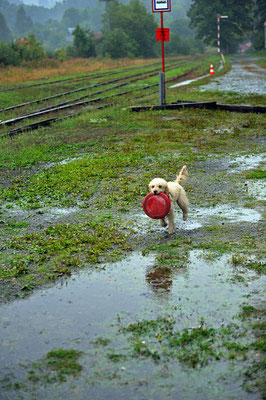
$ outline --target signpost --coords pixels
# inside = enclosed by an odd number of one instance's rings
[[[221,40],[220,25],[220,21],[221,19],[225,19],[229,17],[225,15],[217,15],[217,49],[218,55],[221,55]]]
[[[170,12],[171,10],[171,0],[152,0],[152,11],[155,12],[160,12],[161,20],[161,28],[157,28],[156,33],[156,39],[157,41],[161,41],[162,55],[162,73],[159,74],[159,101],[160,105],[166,104],[165,103],[165,71],[164,48],[164,41],[169,41],[169,28],[164,28],[163,23],[163,12]]]

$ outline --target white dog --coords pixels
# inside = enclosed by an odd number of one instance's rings
[[[166,182],[164,179],[158,178],[153,179],[149,184],[149,191],[154,194],[158,194],[162,192],[164,193],[169,197],[171,204],[170,210],[167,216],[169,224],[168,229],[169,234],[173,234],[175,232],[174,213],[174,203],[176,202],[183,212],[183,220],[186,220],[188,215],[188,206],[189,204],[186,193],[182,186],[180,184],[185,180],[187,175],[187,169],[184,165],[179,174],[174,182]],[[159,220],[161,226],[165,227],[167,224],[163,218]]]

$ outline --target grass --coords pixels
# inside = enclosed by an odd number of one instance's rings
[[[13,237],[5,244],[5,252],[1,254],[0,280],[11,283],[14,278],[17,280],[16,295],[22,295],[27,293],[37,286],[54,280],[61,276],[71,275],[73,270],[78,270],[83,267],[99,263],[100,261],[117,259],[130,246],[126,242],[127,231],[122,232],[120,228],[110,220],[108,226],[99,219],[90,218],[87,222],[76,224],[62,224],[52,225],[44,230]],[[5,255],[8,249],[10,255]]]
[[[222,215],[199,229],[183,231],[170,238],[160,231],[133,233],[131,216],[142,212],[142,201],[147,192],[147,185],[152,175],[172,179],[183,164],[188,164],[189,176],[186,187],[192,208],[209,207],[222,204],[241,205],[248,200],[244,184],[246,178],[260,179],[266,176],[260,168],[239,174],[231,174],[224,164],[229,156],[233,158],[239,155],[262,153],[261,137],[265,122],[264,116],[259,114],[243,114],[205,110],[188,110],[132,113],[129,106],[139,104],[158,104],[156,93],[136,100],[134,94],[125,96],[123,104],[100,110],[86,109],[81,115],[33,132],[28,132],[12,138],[1,138],[0,155],[1,180],[0,199],[1,210],[0,279],[3,300],[31,293],[33,289],[54,281],[81,269],[98,267],[102,261],[111,261],[128,254],[129,249],[141,249],[143,254],[156,253],[154,266],[145,275],[148,284],[160,276],[163,290],[171,291],[171,271],[189,273],[188,255],[191,250],[202,249],[205,263],[225,254],[231,257],[233,273],[239,273],[232,285],[241,285],[244,289],[251,269],[257,278],[266,272],[262,262],[263,244],[262,223],[222,223]],[[85,376],[88,383],[88,368],[97,373],[100,384],[112,379],[112,384],[119,384],[124,371],[132,365],[157,366],[161,378],[163,369],[172,364],[189,373],[208,366],[225,365],[240,365],[247,389],[262,391],[263,351],[263,333],[262,310],[256,308],[252,295],[230,324],[218,327],[208,323],[199,315],[198,323],[189,323],[183,329],[173,315],[162,313],[149,319],[139,314],[129,325],[120,318],[118,325],[112,325],[112,333],[93,338],[92,349],[81,352],[71,349],[53,349],[43,358],[27,367],[28,383],[25,392],[35,385],[56,384]],[[263,104],[264,96],[243,96],[235,93],[201,92],[199,83],[192,86],[166,90],[167,101],[186,100],[207,101],[214,100],[222,103]],[[86,63],[82,65],[59,64],[44,70],[32,71],[25,69],[9,70],[10,76],[1,75],[0,84],[11,85],[34,80],[46,76],[52,79],[59,73],[66,77],[100,69],[105,66]],[[6,105],[28,98],[39,96],[38,90],[22,91],[17,97],[11,93],[3,95]],[[209,58],[194,65],[192,60],[187,60],[187,67],[197,66],[198,74],[209,68]],[[54,208],[73,212],[48,219]],[[177,66],[168,76],[185,71],[185,67]],[[251,202],[248,207],[260,211],[261,203]],[[84,354],[88,357],[89,367],[79,361]],[[99,371],[90,362],[99,356]],[[119,62],[115,62],[107,68],[118,70]],[[24,382],[16,382],[17,389],[22,390]],[[145,82],[153,82],[158,78],[151,78]]]
[[[144,61],[147,64],[158,60],[154,60],[128,59],[118,59],[120,60],[90,58],[90,60],[82,59],[73,59],[62,62],[53,60],[49,63],[48,59],[46,63],[42,61],[38,68],[31,68],[30,64],[20,67],[10,67],[1,69],[0,80],[0,85],[12,85],[23,82],[33,82],[37,80],[56,78],[59,76],[69,77],[77,75],[84,74],[111,69],[118,69],[130,66],[135,66],[142,65]]]
[[[28,370],[28,380],[35,384],[45,383],[43,384],[58,382],[62,382],[66,381],[69,376],[76,376],[82,371],[83,367],[78,362],[78,360],[82,354],[82,352],[72,349],[58,349],[49,351],[43,359],[39,362],[32,364],[33,369]]]
[[[266,171],[264,170],[255,170],[251,172],[247,174],[246,173],[246,178],[249,179],[265,179],[266,177]]]
[[[259,349],[262,343],[263,337],[255,341],[249,341],[245,339],[247,332],[235,324],[231,324],[216,329],[206,324],[202,317],[198,326],[181,330],[177,329],[176,321],[173,317],[158,318],[153,320],[140,320],[135,323],[131,323],[127,326],[121,326],[121,330],[128,339],[129,347],[127,353],[127,358],[150,359],[157,363],[161,363],[171,360],[177,360],[186,368],[201,368],[207,365],[210,361],[241,359],[254,349]],[[114,361],[118,362],[118,359]]]
[[[259,274],[264,275],[266,274],[266,263],[261,261],[248,258],[248,256],[241,254],[235,254],[233,255],[232,256],[232,261],[235,266],[240,266],[248,269],[254,271]]]
[[[171,180],[183,164],[187,164],[190,175],[186,188],[191,204],[199,206],[208,206],[226,202],[236,202],[243,193],[236,186],[236,181],[229,177],[226,189],[222,190],[223,172],[207,177],[200,165],[210,157],[221,159],[233,150],[237,141],[237,153],[247,151],[257,153],[262,150],[257,140],[265,123],[263,116],[258,114],[243,114],[205,110],[189,110],[131,113],[130,105],[135,103],[134,96],[125,96],[124,104],[105,109],[85,111],[77,117],[65,120],[50,127],[11,138],[1,138],[0,163],[3,182],[0,189],[0,201],[4,223],[0,225],[3,240],[1,245],[3,249],[1,275],[4,280],[18,279],[27,289],[48,279],[54,279],[84,265],[102,260],[104,255],[112,253],[110,248],[117,237],[117,252],[126,251],[130,239],[115,224],[109,229],[110,217],[104,217],[99,226],[95,222],[100,215],[100,210],[106,210],[117,218],[139,210],[151,176],[161,176]],[[246,101],[246,97],[236,94],[204,92],[187,88],[167,89],[167,102],[179,99],[210,100],[237,102]],[[225,237],[230,234],[227,227],[215,224],[205,228],[205,235],[212,238],[197,245],[212,251],[232,250],[232,245],[220,240],[220,236]],[[194,66],[200,74],[209,66],[210,56],[199,60],[177,59],[176,69],[168,75],[177,74]],[[63,217],[59,224],[42,225],[43,218],[51,207],[73,209],[74,217]],[[58,73],[58,65],[62,76],[66,76],[64,70],[71,76],[84,72],[88,66],[85,61],[83,65],[62,63],[47,69],[47,76]],[[186,262],[186,254],[173,254],[158,255],[158,262],[169,267],[178,266]],[[118,71],[121,64],[129,66],[130,62],[118,61],[107,68]],[[39,89],[20,91],[20,96],[35,96]],[[11,104],[19,100],[14,98],[16,92],[3,92]],[[157,104],[156,94],[143,98],[144,103]],[[36,222],[32,226],[23,215],[35,215]],[[4,71],[11,76],[21,73],[21,69]],[[78,215],[85,215],[85,223],[77,224]],[[139,61],[134,62],[139,71],[145,70]],[[247,98],[255,105],[261,97]],[[91,70],[100,70],[96,62],[92,62]],[[36,79],[42,73],[40,68],[31,80]],[[6,217],[9,212],[20,217]],[[218,65],[218,57],[212,60]],[[188,62],[184,67],[179,65],[183,62]],[[94,237],[91,232],[96,229]],[[120,67],[120,74],[124,73]]]

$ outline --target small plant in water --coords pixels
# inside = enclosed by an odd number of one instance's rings
[[[78,362],[78,358],[82,355],[83,352],[72,349],[57,349],[49,351],[46,355],[40,362],[33,363],[32,367],[34,367],[28,371],[28,379],[33,382],[37,382],[40,381],[44,383],[49,383],[57,381],[66,381],[68,375],[76,376],[83,368]]]

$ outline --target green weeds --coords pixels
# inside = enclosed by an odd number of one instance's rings
[[[216,329],[206,324],[203,318],[201,318],[199,325],[195,327],[178,330],[178,325],[173,317],[169,316],[150,320],[141,320],[126,326],[121,325],[120,331],[127,339],[129,347],[125,348],[123,353],[108,353],[108,359],[116,363],[130,358],[145,359],[150,359],[157,363],[172,360],[178,360],[181,365],[186,368],[199,368],[203,367],[213,360],[230,360],[246,358],[248,353],[254,349],[258,349],[260,345],[257,340],[253,342],[246,339],[246,329],[235,324],[231,324]]]
[[[249,179],[265,179],[266,177],[266,170],[255,170],[251,172],[247,174],[246,173],[246,178]]]
[[[28,380],[34,383],[47,383],[62,382],[66,381],[68,376],[77,376],[81,372],[83,367],[78,362],[78,360],[82,354],[82,352],[72,349],[59,349],[55,350],[52,350],[46,354],[46,356],[40,361],[32,364],[32,369],[28,370]]]
[[[77,224],[59,224],[50,226],[44,230],[30,233],[20,236],[16,236],[9,240],[6,246],[13,254],[11,259],[3,255],[3,262],[0,268],[0,278],[8,281],[14,278],[18,278],[18,286],[22,290],[27,291],[36,285],[39,285],[55,279],[63,275],[71,275],[71,271],[100,262],[102,260],[107,259],[111,260],[117,258],[121,252],[128,250],[129,246],[126,242],[126,231],[123,233],[118,226],[109,220],[107,225],[103,222],[97,219],[91,219],[90,221]]]
[[[265,275],[266,271],[266,266],[265,262],[260,261],[252,259],[245,255],[241,254],[235,254],[233,255],[232,256],[232,263],[236,266],[240,266],[256,272],[256,273]]]

